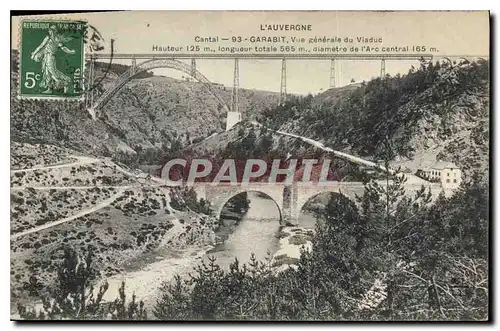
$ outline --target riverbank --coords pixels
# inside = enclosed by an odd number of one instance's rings
[[[148,264],[140,270],[133,271],[111,277],[106,280],[109,286],[107,291],[102,300],[109,302],[114,300],[118,295],[118,291],[124,281],[125,283],[125,293],[127,298],[131,298],[135,293],[137,300],[143,300],[147,307],[152,305],[155,301],[159,292],[158,291],[162,284],[172,281],[177,274],[183,278],[185,278],[201,260],[206,253],[213,246],[204,246],[206,247],[187,248],[182,251],[175,252],[178,257],[157,255],[157,261]]]
[[[173,227],[166,233],[157,249],[142,254],[137,258],[124,264],[123,268],[124,272],[101,280],[100,284],[108,282],[108,289],[103,297],[103,301],[112,301],[117,297],[119,288],[125,281],[125,293],[128,298],[135,294],[136,298],[147,303],[153,302],[161,285],[170,282],[177,274],[184,278],[188,275],[207,252],[215,246],[216,240],[214,231],[217,225],[217,220],[210,216],[188,212],[184,213],[178,212]]]
[[[158,290],[163,283],[171,282],[177,274],[185,279],[201,262],[208,262],[208,257],[215,257],[217,262],[223,269],[228,270],[231,263],[237,258],[240,264],[249,263],[252,253],[258,261],[265,262],[268,258],[277,272],[284,270],[298,261],[302,247],[307,250],[312,249],[312,242],[315,220],[312,214],[301,215],[301,227],[281,227],[279,223],[279,212],[274,202],[251,191],[249,195],[250,207],[240,221],[235,221],[233,217],[224,221],[228,228],[213,231],[213,235],[208,235],[209,229],[198,224],[197,229],[203,228],[205,233],[197,232],[202,237],[196,242],[184,242],[179,245],[179,238],[183,238],[182,234],[185,230],[186,223],[174,222],[174,226],[165,237],[163,241],[163,247],[150,254],[145,255],[139,260],[125,268],[125,273],[108,278],[109,288],[104,298],[106,301],[115,299],[122,282],[126,282],[125,293],[129,299],[134,293],[138,299],[153,304],[158,294]]]

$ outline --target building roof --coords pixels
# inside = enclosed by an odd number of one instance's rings
[[[433,169],[439,170],[448,169],[458,169],[458,167],[452,162],[442,161],[438,161],[440,162],[437,162],[433,165],[430,167]]]

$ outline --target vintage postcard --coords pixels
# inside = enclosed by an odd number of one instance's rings
[[[490,19],[488,11],[383,11],[272,11],[127,11],[112,12],[11,16],[11,207],[10,230],[11,320],[354,321],[490,321],[489,265]]]

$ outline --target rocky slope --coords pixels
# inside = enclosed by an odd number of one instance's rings
[[[237,179],[241,180],[247,159],[257,159],[264,160],[267,165],[267,171],[255,180],[260,181],[266,181],[269,177],[274,160],[280,160],[280,168],[290,167],[290,160],[297,160],[296,170],[294,176],[294,180],[299,181],[303,178],[305,167],[303,160],[308,159],[318,160],[316,164],[312,167],[310,180],[315,181],[319,180],[322,167],[324,160],[330,160],[330,170],[327,177],[328,180],[351,181],[360,181],[369,177],[375,177],[381,174],[355,162],[350,161],[345,158],[339,157],[323,150],[309,141],[277,132],[270,128],[254,122],[243,121],[234,126],[232,130],[220,133],[207,138],[197,144],[193,144],[173,154],[165,154],[161,164],[165,164],[170,159],[180,157],[186,160],[188,165],[190,160],[197,158],[209,159],[213,166],[212,173],[206,177],[210,180],[215,177],[225,159],[235,159]],[[285,180],[285,176],[278,175],[277,181]],[[161,165],[156,170],[156,174],[160,174]],[[189,170],[189,166],[183,168]],[[187,176],[187,170],[183,175]]]
[[[217,222],[213,217],[199,213],[175,209],[171,201],[181,202],[183,197],[153,179],[147,179],[145,174],[119,166],[108,160],[89,156],[84,157],[72,150],[50,145],[33,145],[25,143],[13,143],[11,149],[11,165],[18,169],[11,171],[11,289],[13,303],[51,285],[57,272],[65,247],[70,247],[80,253],[91,250],[95,254],[94,263],[101,276],[106,277],[119,273],[130,264],[157,250],[179,250],[188,246],[214,244],[214,232]],[[28,167],[23,166],[25,160],[29,160]]]
[[[475,62],[424,64],[418,69],[411,69],[408,74],[373,80],[358,87],[353,86],[342,93],[336,90],[327,91],[317,96],[294,99],[271,112],[264,112],[261,121],[274,128],[295,133],[321,141],[327,146],[370,159],[391,159],[394,165],[406,166],[412,171],[423,165],[441,160],[454,161],[465,173],[467,178],[471,178],[474,173],[487,174],[489,155],[489,62],[482,60]]]
[[[183,144],[202,139],[214,132],[222,132],[225,128],[225,111],[203,85],[194,81],[180,80],[159,76],[153,76],[135,79],[126,84],[103,108],[103,116],[97,121],[92,120],[83,102],[69,102],[57,100],[44,101],[38,100],[21,100],[17,99],[18,77],[17,67],[13,63],[11,81],[11,116],[12,140],[22,142],[46,143],[69,147],[74,150],[106,156],[110,156],[119,151],[129,153],[150,148],[159,149],[165,146],[170,146],[173,141],[179,141]],[[253,119],[261,109],[273,107],[278,101],[278,94],[270,92],[240,89],[239,106],[246,119]],[[118,75],[111,71],[104,74],[102,68],[97,71],[96,82],[100,83],[94,90],[97,96],[116,82]],[[231,89],[219,84],[217,88],[221,97],[230,105]]]

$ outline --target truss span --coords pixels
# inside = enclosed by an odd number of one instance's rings
[[[227,105],[217,92],[216,88],[213,85],[203,74],[190,65],[174,59],[152,59],[143,62],[131,67],[119,77],[116,83],[102,94],[92,106],[89,111],[95,119],[96,114],[119,90],[137,74],[144,71],[160,68],[168,68],[181,71],[195,79],[204,85],[217,101],[228,111],[229,109]]]

